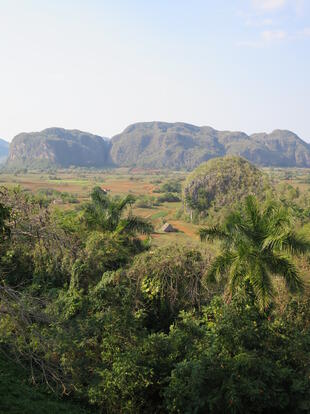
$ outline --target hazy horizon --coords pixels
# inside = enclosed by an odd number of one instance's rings
[[[72,0],[0,0],[0,86],[1,90],[0,105],[1,117],[0,138],[10,141],[17,133],[37,131],[53,126],[90,132],[102,136],[110,137],[120,132],[130,124],[155,120],[167,122],[184,122],[200,126],[207,125],[219,130],[237,130],[251,134],[257,132],[270,132],[275,129],[289,129],[305,141],[310,142],[310,126],[307,106],[310,89],[310,55],[310,3],[303,0],[220,0],[216,2],[199,0],[190,1],[180,0],[143,2],[139,0],[92,1]]]

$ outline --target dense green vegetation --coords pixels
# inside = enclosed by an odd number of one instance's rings
[[[151,242],[152,224],[132,211],[137,200],[131,194],[123,197],[112,196],[100,187],[94,187],[87,202],[78,204],[75,209],[59,210],[18,188],[9,190],[2,187],[0,197],[0,412],[33,414],[58,412],[121,413],[219,413],[307,413],[310,409],[310,305],[310,297],[305,277],[309,274],[308,205],[306,198],[290,189],[279,189],[277,194],[270,194],[264,202],[253,195],[247,196],[245,182],[234,209],[230,199],[220,200],[221,220],[201,227],[200,236],[205,242],[200,244],[154,247]],[[242,180],[242,170],[248,174],[249,184],[265,186],[265,179],[257,169],[242,160],[233,158],[235,176]],[[163,193],[179,194],[179,180],[159,184]],[[226,216],[224,203],[230,203],[230,212]],[[156,202],[148,196],[143,201]]]
[[[72,194],[70,194],[67,192],[62,192],[48,188],[42,188],[38,190],[34,196],[38,201],[46,205],[46,206],[51,203],[76,204],[79,202],[77,196]]]

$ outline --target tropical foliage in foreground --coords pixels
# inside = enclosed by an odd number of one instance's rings
[[[300,263],[294,256],[309,251],[307,242],[295,234],[290,212],[276,203],[260,209],[254,198],[249,198],[241,211],[230,216],[221,228],[205,229],[200,232],[203,238],[221,237],[223,243],[219,256],[214,257],[208,244],[195,248],[188,246],[173,246],[154,249],[140,240],[139,235],[152,231],[149,223],[133,216],[130,210],[131,198],[121,200],[109,197],[100,190],[94,190],[90,204],[74,212],[54,213],[18,191],[8,191],[3,188],[0,202],[0,350],[4,358],[22,365],[24,369],[14,378],[14,368],[0,361],[0,375],[6,375],[8,387],[0,380],[0,410],[17,414],[20,406],[23,414],[43,412],[38,404],[24,404],[20,390],[31,385],[39,400],[47,392],[57,398],[79,402],[80,410],[66,401],[67,412],[116,413],[215,413],[308,413],[310,409],[310,301],[307,289],[293,296],[284,285],[297,292],[302,285],[300,277]],[[276,271],[273,260],[285,259],[286,267]],[[49,394],[46,404],[57,409],[57,404]],[[217,285],[209,282],[217,274],[223,274]],[[10,396],[15,380],[17,404]],[[224,258],[232,256],[234,260],[224,262],[225,266],[219,265]],[[227,296],[226,285],[233,288]],[[282,279],[274,278],[274,274],[283,275]]]
[[[260,208],[258,202],[254,196],[248,196],[241,211],[234,212],[228,216],[222,225],[208,228],[201,228],[199,232],[202,241],[218,239],[223,242],[221,252],[212,263],[208,272],[208,281],[215,282],[218,276],[228,276],[228,283],[232,294],[236,287],[248,283],[261,307],[265,308],[271,301],[274,292],[272,280],[272,276],[279,276],[283,278],[288,289],[292,293],[303,290],[303,282],[292,257],[310,252],[310,243],[305,238],[300,236],[293,230],[294,220],[292,213],[280,204],[274,201],[266,203],[264,207]]]

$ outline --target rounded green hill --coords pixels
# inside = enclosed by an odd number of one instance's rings
[[[201,165],[190,174],[187,179],[184,188],[184,203],[188,212],[194,212],[202,216],[206,216],[218,212],[224,208],[227,210],[232,208],[249,194],[254,194],[261,198],[265,198],[266,193],[271,187],[267,177],[263,172],[251,163],[240,157],[233,156],[212,159]]]

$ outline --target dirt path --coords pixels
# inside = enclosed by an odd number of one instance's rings
[[[199,227],[189,223],[184,222],[177,220],[169,220],[169,223],[171,223],[173,227],[183,232],[187,235],[193,238],[198,238],[197,232]]]

